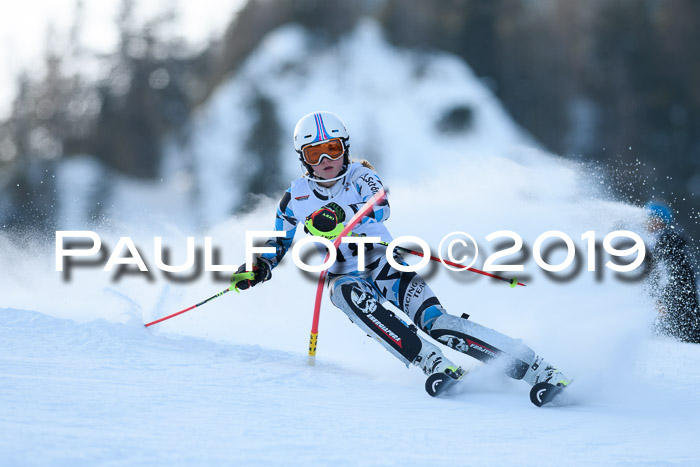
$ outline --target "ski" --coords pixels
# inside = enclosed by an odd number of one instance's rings
[[[430,396],[435,397],[447,394],[449,389],[459,382],[467,372],[461,368],[457,367],[449,367],[442,372],[438,372],[431,375],[426,379],[425,386],[425,390]],[[533,404],[538,407],[544,406],[550,403],[562,393],[567,386],[560,386],[545,382],[541,382],[532,387],[530,393],[530,399]]]
[[[427,378],[425,385],[425,389],[430,396],[435,397],[445,393],[447,390],[461,380],[461,379],[467,372],[460,367],[448,367],[442,372],[438,372],[431,375]]]
[[[537,383],[531,388],[530,395],[530,399],[533,404],[538,407],[541,407],[549,403],[557,397],[567,386],[560,386],[545,382]]]

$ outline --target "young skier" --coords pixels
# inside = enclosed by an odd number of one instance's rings
[[[426,282],[416,272],[401,272],[391,266],[385,257],[386,247],[379,244],[367,244],[363,271],[358,271],[358,245],[342,243],[338,249],[337,260],[328,272],[331,301],[368,335],[373,337],[402,362],[420,367],[434,381],[450,383],[460,378],[465,372],[446,358],[435,344],[418,334],[418,328],[434,340],[482,361],[502,360],[507,375],[515,379],[521,379],[533,386],[539,384],[536,404],[548,401],[543,395],[549,388],[550,396],[568,384],[569,380],[522,342],[468,320],[466,315],[459,317],[448,314]],[[291,245],[298,226],[313,235],[335,238],[343,228],[343,222],[350,219],[382,186],[381,180],[367,161],[351,162],[349,155],[350,139],[345,126],[338,116],[329,112],[310,113],[300,119],[294,131],[294,147],[307,173],[294,181],[282,197],[276,214],[275,231],[285,231],[285,237],[270,238],[265,245],[276,248],[275,254],[263,254],[254,259],[254,279],[238,283],[238,289],[247,289],[270,279],[272,270],[277,266]],[[379,203],[353,229],[353,235],[380,237],[384,243],[393,240],[385,225],[390,213],[388,200]],[[415,324],[408,324],[379,302],[387,301],[403,313]],[[437,394],[437,385],[426,384],[426,389],[432,396]],[[244,272],[247,268],[243,263],[236,273]],[[398,253],[394,259],[401,263]]]

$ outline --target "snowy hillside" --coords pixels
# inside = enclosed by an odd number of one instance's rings
[[[651,338],[649,331],[655,313],[640,283],[605,268],[609,256],[600,252],[596,272],[586,271],[587,249],[581,235],[592,230],[600,242],[607,233],[624,228],[642,234],[642,210],[604,199],[600,181],[580,166],[540,153],[464,64],[449,56],[431,56],[396,50],[386,44],[373,24],[367,23],[337,45],[308,52],[310,38],[293,26],[271,34],[237,74],[229,79],[200,112],[188,151],[173,150],[160,182],[149,184],[111,178],[114,197],[97,224],[82,219],[78,207],[90,204],[90,193],[103,170],[87,158],[66,164],[57,175],[69,202],[61,208],[66,229],[95,230],[111,254],[120,236],[131,236],[150,269],[150,274],[103,272],[101,264],[73,268],[70,279],[55,271],[55,239],[0,238],[2,299],[0,303],[0,465],[174,465],[411,465],[698,464],[696,416],[700,407],[700,348]],[[527,387],[448,349],[447,355],[472,371],[457,395],[431,400],[422,388],[424,377],[416,368],[406,369],[324,300],[316,368],[305,366],[316,277],[302,274],[287,258],[266,284],[238,295],[232,293],[147,330],[141,325],[199,302],[228,286],[208,273],[178,284],[155,268],[153,244],[156,235],[173,251],[172,265],[184,262],[186,238],[192,235],[200,248],[208,235],[221,254],[218,264],[241,264],[246,231],[272,229],[276,199],[264,200],[252,213],[229,219],[230,207],[242,198],[236,173],[245,164],[246,102],[254,89],[274,99],[282,127],[289,135],[284,171],[289,179],[299,175],[290,135],[298,117],[320,108],[341,114],[351,134],[353,153],[371,158],[390,191],[392,214],[387,226],[394,235],[417,235],[436,249],[443,236],[455,231],[469,232],[483,248],[476,267],[500,247],[484,238],[494,231],[511,230],[522,236],[526,249],[503,260],[525,265],[516,276],[528,286],[511,289],[505,283],[432,265],[424,274],[448,311],[520,338],[575,379],[564,406],[537,409],[529,402]],[[564,232],[577,244],[576,262],[562,272],[547,275],[532,259],[535,240],[549,229]],[[468,131],[445,134],[435,128],[446,111],[467,104],[474,115]],[[548,260],[553,265],[564,259],[559,249]]]
[[[368,157],[384,176],[403,181],[421,179],[432,173],[436,167],[442,167],[474,155],[498,154],[517,144],[532,144],[527,136],[512,124],[498,102],[461,61],[451,56],[438,56],[397,50],[385,42],[377,25],[366,21],[351,36],[332,46],[320,46],[317,39],[295,26],[285,27],[267,37],[238,73],[222,86],[198,118],[191,157],[196,158],[205,199],[211,200],[206,210],[209,215],[224,214],[229,202],[234,203],[244,195],[235,188],[245,180],[246,168],[250,163],[244,145],[252,122],[251,95],[269,96],[275,104],[281,127],[286,130],[281,157],[287,178],[297,178],[301,169],[292,147],[291,131],[300,117],[313,111],[328,110],[340,114],[351,132],[351,151],[354,156]],[[472,116],[467,130],[453,135],[442,134],[436,128],[442,117],[454,109],[463,107],[470,109]]]

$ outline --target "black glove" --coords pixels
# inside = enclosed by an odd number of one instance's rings
[[[345,221],[345,216],[346,218],[345,212],[343,208],[337,204],[333,202],[331,202],[327,204],[321,209],[329,209],[333,211],[336,215],[338,224],[339,223],[341,223]]]
[[[307,217],[304,226],[305,233],[310,233],[314,235],[328,237],[327,233],[334,239],[342,230],[342,223],[345,219],[345,213],[342,207],[333,202],[330,202]]]
[[[250,280],[244,280],[235,284],[239,290],[244,290],[266,281],[271,278],[271,265],[268,260],[261,257],[258,257],[256,262],[253,265],[254,278]],[[231,282],[233,283],[235,275],[241,273],[246,272],[246,264],[242,264],[232,276]]]

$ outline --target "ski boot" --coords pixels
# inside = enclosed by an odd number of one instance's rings
[[[545,361],[540,357],[536,357],[535,361],[530,367],[522,379],[531,384],[530,399],[533,404],[539,407],[549,403],[567,387],[572,382],[563,373],[550,364]]]
[[[443,356],[442,352],[434,345],[422,339],[422,346],[421,351],[413,363],[421,368],[428,377],[425,384],[426,392],[433,397],[440,395],[462,378],[467,373],[463,369],[455,365]]]

